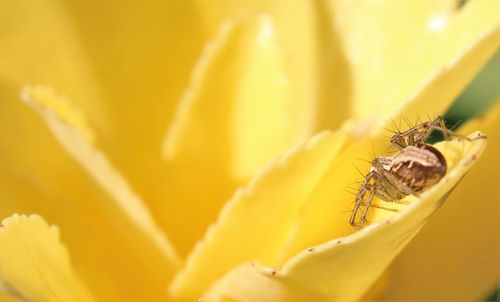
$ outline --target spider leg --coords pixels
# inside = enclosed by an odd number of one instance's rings
[[[395,212],[399,212],[399,209],[390,208],[388,207],[384,207],[379,205],[373,204],[371,204],[370,207],[380,209],[382,210]],[[366,206],[365,204],[362,205]],[[397,201],[396,203],[398,203]]]
[[[445,124],[444,120],[441,116],[437,116],[437,117],[430,121],[421,123],[405,131],[394,134],[391,139],[391,143],[399,149],[402,149],[408,146],[413,145],[424,144],[426,140],[434,130],[440,131],[444,136],[447,141],[451,137],[456,137],[464,139],[471,140],[462,135],[457,134],[447,128]]]
[[[429,122],[427,122],[413,127],[405,131],[394,134],[391,139],[391,144],[397,148],[401,150],[408,146],[423,143],[433,130],[429,128]]]
[[[375,189],[376,189],[379,176],[376,170],[371,170],[365,177],[365,179],[358,192],[356,196],[355,203],[351,216],[349,220],[349,223],[354,226],[356,219],[356,215],[360,207],[363,205],[365,206],[365,209],[363,210],[361,219],[364,223],[366,220],[366,214],[367,208],[369,208],[375,194]],[[365,203],[365,197],[368,193],[368,198]]]
[[[375,191],[376,185],[372,185],[369,189],[369,193],[368,198],[361,214],[360,221],[363,223],[367,222],[366,221],[366,217],[369,209],[372,204],[373,199],[375,195]]]
[[[444,126],[438,125],[433,125],[430,127],[434,130],[440,131],[443,135],[445,140],[450,140],[451,138],[455,138],[464,140],[469,141],[473,141],[479,139],[485,139],[486,137],[485,135],[481,135],[473,138],[469,138],[469,137],[452,131]]]

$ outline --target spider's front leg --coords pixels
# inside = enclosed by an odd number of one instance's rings
[[[377,171],[373,169],[366,175],[364,180],[356,196],[355,204],[350,218],[349,223],[354,226],[356,225],[356,215],[362,204],[366,207],[363,210],[360,220],[363,223],[365,223],[368,209],[372,203],[379,180],[380,176]]]
[[[428,138],[433,130],[442,129],[447,129],[444,120],[442,116],[438,116],[431,121],[424,122],[414,126],[407,130],[402,132],[398,132],[393,135],[391,139],[391,144],[397,148],[401,150],[409,146],[424,144],[426,139]],[[452,133],[454,132],[447,130]]]
[[[438,121],[437,119],[431,122],[426,122],[413,127],[407,130],[402,132],[398,132],[393,135],[391,139],[391,144],[400,150],[413,145],[424,143],[425,141],[432,131],[431,124]]]
[[[476,137],[472,138],[469,138],[469,137],[455,132],[447,128],[445,124],[444,119],[441,118],[440,120],[432,123],[431,124],[429,128],[432,130],[434,130],[438,131],[442,133],[445,140],[449,140],[453,138],[461,139],[469,141],[473,141],[479,139],[484,139],[487,137],[484,135],[480,135]]]
[[[430,135],[433,130],[440,131],[443,135],[445,140],[449,140],[455,138],[471,141],[478,139],[483,139],[487,137],[483,135],[474,138],[470,138],[464,135],[456,133],[446,127],[443,117],[439,116],[434,119],[434,120],[422,123],[411,128],[405,131],[394,134],[391,139],[391,144],[397,148],[401,150],[409,146],[414,145],[418,145],[425,144],[425,141]]]

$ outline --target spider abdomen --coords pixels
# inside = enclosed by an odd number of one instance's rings
[[[392,161],[386,176],[391,183],[392,183],[404,193],[409,195],[421,192],[435,184],[446,174],[447,168],[446,160],[440,152],[430,145],[423,144],[413,146],[409,146],[401,150],[397,155],[393,157]]]

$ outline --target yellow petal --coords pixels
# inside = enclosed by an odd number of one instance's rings
[[[407,106],[408,112],[415,112],[423,114],[427,112],[443,112],[497,49],[500,42],[500,19],[497,13],[500,9],[500,2],[493,0],[470,1],[459,9],[456,1],[354,1],[345,1],[332,1],[332,10],[342,41],[346,48],[346,55],[350,63],[354,89],[352,97],[354,115],[360,117],[387,116],[400,107],[401,102],[411,102],[416,98],[425,99],[426,106]],[[434,104],[435,100],[443,103]]]
[[[215,218],[225,200],[229,198],[237,185],[244,182],[272,157],[282,152],[299,140],[302,135],[300,127],[303,114],[302,103],[291,97],[288,79],[275,27],[270,16],[263,15],[239,21],[225,23],[214,40],[209,43],[195,69],[191,81],[179,106],[177,115],[166,136],[164,151],[172,171],[169,189],[172,202],[167,209],[163,209],[167,230],[182,229],[186,231],[174,233],[174,240],[182,252],[187,252]],[[178,177],[179,170],[189,178]],[[178,213],[175,218],[167,213]]]
[[[256,302],[262,301],[283,302],[294,302],[313,301],[315,302],[330,301],[327,296],[300,287],[287,280],[275,278],[272,274],[278,272],[271,270],[271,276],[266,273],[266,269],[255,264],[250,264],[244,264],[235,268],[216,283],[199,299],[203,301],[210,301],[214,302],[219,301]]]
[[[352,227],[347,223],[353,207],[355,195],[359,187],[359,183],[370,168],[370,159],[387,153],[390,148],[390,143],[388,137],[390,133],[379,126],[373,127],[374,122],[371,118],[360,122],[349,120],[342,129],[355,141],[330,164],[330,169],[326,172],[297,219],[300,224],[294,237],[289,244],[285,259],[295,254],[308,246],[315,245],[333,238],[347,235],[353,232]],[[393,211],[385,211],[373,210],[371,220],[379,220],[392,215]],[[397,210],[405,206],[380,201],[380,206]],[[419,120],[418,115],[410,112],[407,116],[410,121]],[[425,103],[423,99],[416,99],[410,106],[416,106]],[[396,127],[391,120],[384,125],[386,129]],[[403,116],[402,112],[407,112],[405,106],[396,114]],[[396,120],[406,122],[407,117],[401,117]],[[439,101],[435,101],[436,105],[440,106]]]
[[[80,41],[89,57],[103,96],[101,104],[106,119],[97,126],[106,148],[115,160],[128,171],[141,173],[130,173],[142,187],[149,187],[147,181],[155,179],[144,172],[152,169],[155,174],[161,159],[159,150],[166,125],[172,116],[176,105],[189,78],[190,71],[206,39],[202,35],[199,14],[192,1],[184,1],[177,3],[154,0],[143,6],[132,0],[112,0],[107,2],[97,1],[64,1],[68,16],[77,28],[76,36]],[[52,86],[65,92],[64,87]],[[132,155],[135,160],[129,160]]]
[[[178,109],[178,113],[166,138],[165,151],[167,158],[186,157],[198,157],[202,160],[217,161],[210,156],[201,156],[206,153],[217,155],[223,159],[222,164],[227,163],[229,175],[240,181],[248,179],[253,173],[273,156],[283,151],[297,140],[298,110],[299,104],[294,104],[290,98],[288,80],[288,76],[285,71],[282,51],[279,46],[275,26],[270,16],[263,15],[241,22],[225,23],[215,39],[205,47],[205,51],[195,68],[191,83],[187,89]]]
[[[10,293],[10,294],[6,291],[10,290],[2,286],[1,282],[0,284],[0,301],[5,302],[19,302],[20,300],[17,296],[16,298],[16,293]]]
[[[216,224],[209,229],[204,240],[200,242],[188,259],[186,266],[177,276],[172,285],[171,289],[172,295],[192,299],[197,298],[209,285],[234,266],[252,259],[257,259],[267,264],[272,264],[282,257],[281,252],[295,232],[295,218],[320,179],[328,168],[331,161],[343,147],[345,137],[340,133],[327,133],[317,135],[308,143],[293,149],[284,157],[275,161],[261,171],[257,175],[246,188],[238,191],[225,206]]]
[[[21,98],[40,114],[61,144],[75,159],[114,199],[122,210],[151,241],[164,253],[166,258],[175,263],[179,261],[172,246],[154,221],[149,212],[138,195],[132,191],[126,180],[111,166],[105,155],[94,148],[88,139],[92,133],[85,124],[84,119],[63,97],[57,95],[47,87],[40,86],[24,89]]]
[[[62,145],[67,151],[63,149],[32,111],[23,122],[36,125],[34,129],[38,129],[36,136],[24,146],[18,144],[12,139],[13,144],[2,146],[0,180],[1,213],[24,212],[34,212],[43,214],[50,222],[56,223],[64,229],[63,238],[74,258],[75,267],[97,298],[107,301],[130,299],[164,300],[166,296],[165,285],[177,266],[177,260],[165,237],[151,219],[150,215],[136,194],[132,192],[122,177],[110,165],[103,154],[86,141],[86,135],[92,137],[90,129],[84,130],[86,124],[80,114],[75,110],[61,97],[55,95],[48,89],[41,87],[25,91],[26,100],[38,111]],[[43,106],[58,104],[53,108]]]
[[[168,123],[172,119],[177,104],[188,82],[191,70],[204,44],[209,39],[201,32],[200,13],[192,1],[171,1],[155,0],[140,4],[134,0],[113,0],[111,1],[65,1],[85,50],[91,60],[102,95],[100,102],[105,119],[94,127],[102,150],[106,153],[111,162],[126,176],[131,185],[150,207],[155,218],[162,227],[166,227],[169,232],[180,232],[178,228],[172,229],[169,221],[180,216],[164,210],[163,205],[170,202],[180,202],[171,198],[170,191],[165,191],[166,184],[179,175],[177,171],[170,173],[164,163],[161,154],[161,145]],[[60,91],[67,92],[58,86],[51,86]]]
[[[60,241],[58,228],[50,226],[38,215],[27,216],[15,214],[9,218],[3,220],[0,226],[0,284],[10,292],[23,300],[30,301],[95,301],[74,272],[66,249]]]
[[[45,84],[65,93],[85,114],[94,131],[97,140],[112,162],[128,177],[130,182],[147,202],[152,201],[165,202],[168,198],[161,189],[168,180],[160,153],[161,143],[167,123],[171,119],[177,102],[188,80],[191,68],[207,38],[202,37],[199,14],[191,0],[180,3],[168,3],[161,0],[151,1],[146,5],[138,5],[136,1],[56,1],[21,0],[0,3],[0,96],[4,105],[0,111],[0,144],[11,145],[6,148],[19,149],[24,147],[40,135],[23,108],[16,103],[21,86],[36,83]],[[153,214],[165,215],[153,207]]]
[[[486,140],[477,140],[473,142],[461,141],[453,141],[441,143],[436,145],[446,157],[450,168],[446,176],[435,186],[425,192],[399,214],[371,225],[349,236],[337,239],[303,251],[286,262],[280,270],[265,269],[255,266],[253,275],[262,274],[283,284],[293,284],[295,291],[302,293],[314,293],[329,300],[346,301],[357,301],[387,267],[395,257],[415,235],[432,214],[442,205],[448,195],[477,160],[486,146]],[[222,301],[228,297],[241,297],[244,293],[250,296],[242,301],[262,301],[270,293],[254,287],[252,291],[245,287],[232,285],[244,282],[237,279],[242,279],[250,274],[244,270],[240,274],[237,269],[228,274],[220,281],[214,285],[209,293],[212,301]],[[271,294],[279,297],[282,293],[279,285],[274,284],[271,289],[279,292]],[[480,132],[475,132],[469,137],[476,137]]]
[[[482,129],[488,136],[488,147],[480,160],[451,195],[445,206],[443,206],[400,255],[396,259],[389,271],[390,278],[384,293],[377,299],[386,300],[413,300],[468,301],[484,299],[496,286],[500,272],[498,261],[499,244],[498,239],[498,214],[500,210],[497,193],[499,164],[497,159],[500,152],[500,140],[497,133],[500,128],[500,99],[497,99],[495,107],[485,116],[467,123],[461,132],[465,133],[473,129]]]
[[[331,17],[323,2],[292,0],[264,1],[250,1],[244,0],[227,2],[218,0],[198,1],[197,5],[201,13],[203,29],[209,36],[214,36],[220,26],[224,21],[262,14],[267,14],[273,18],[282,48],[293,102],[302,105],[302,115],[301,125],[303,133],[307,136],[320,130],[337,128],[348,116],[349,112],[350,76],[346,59],[342,52],[342,46],[339,40],[337,31],[330,27]]]

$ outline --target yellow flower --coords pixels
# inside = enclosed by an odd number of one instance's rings
[[[464,133],[476,136],[478,129],[489,135],[485,156],[460,185],[456,185],[483,152],[487,140],[442,142],[437,146],[447,158],[449,171],[442,181],[396,213],[376,208],[370,211],[371,225],[357,232],[347,223],[354,197],[343,190],[359,177],[354,166],[359,158],[369,158],[372,148],[380,155],[389,143],[384,129],[394,120],[442,113],[497,49],[500,41],[499,1],[478,0],[459,5],[454,1],[316,1],[177,1],[150,1],[140,5],[135,1],[43,1],[21,0],[0,2],[0,217],[5,217],[0,228],[0,288],[6,290],[1,299],[17,297],[31,301],[144,301],[193,300],[200,297],[205,301],[257,301],[358,300],[363,298],[456,300],[481,298],[491,289],[498,276],[489,230],[493,229],[498,206],[493,201],[498,149],[498,104],[485,119],[468,125]],[[456,186],[447,203],[431,217]]]

